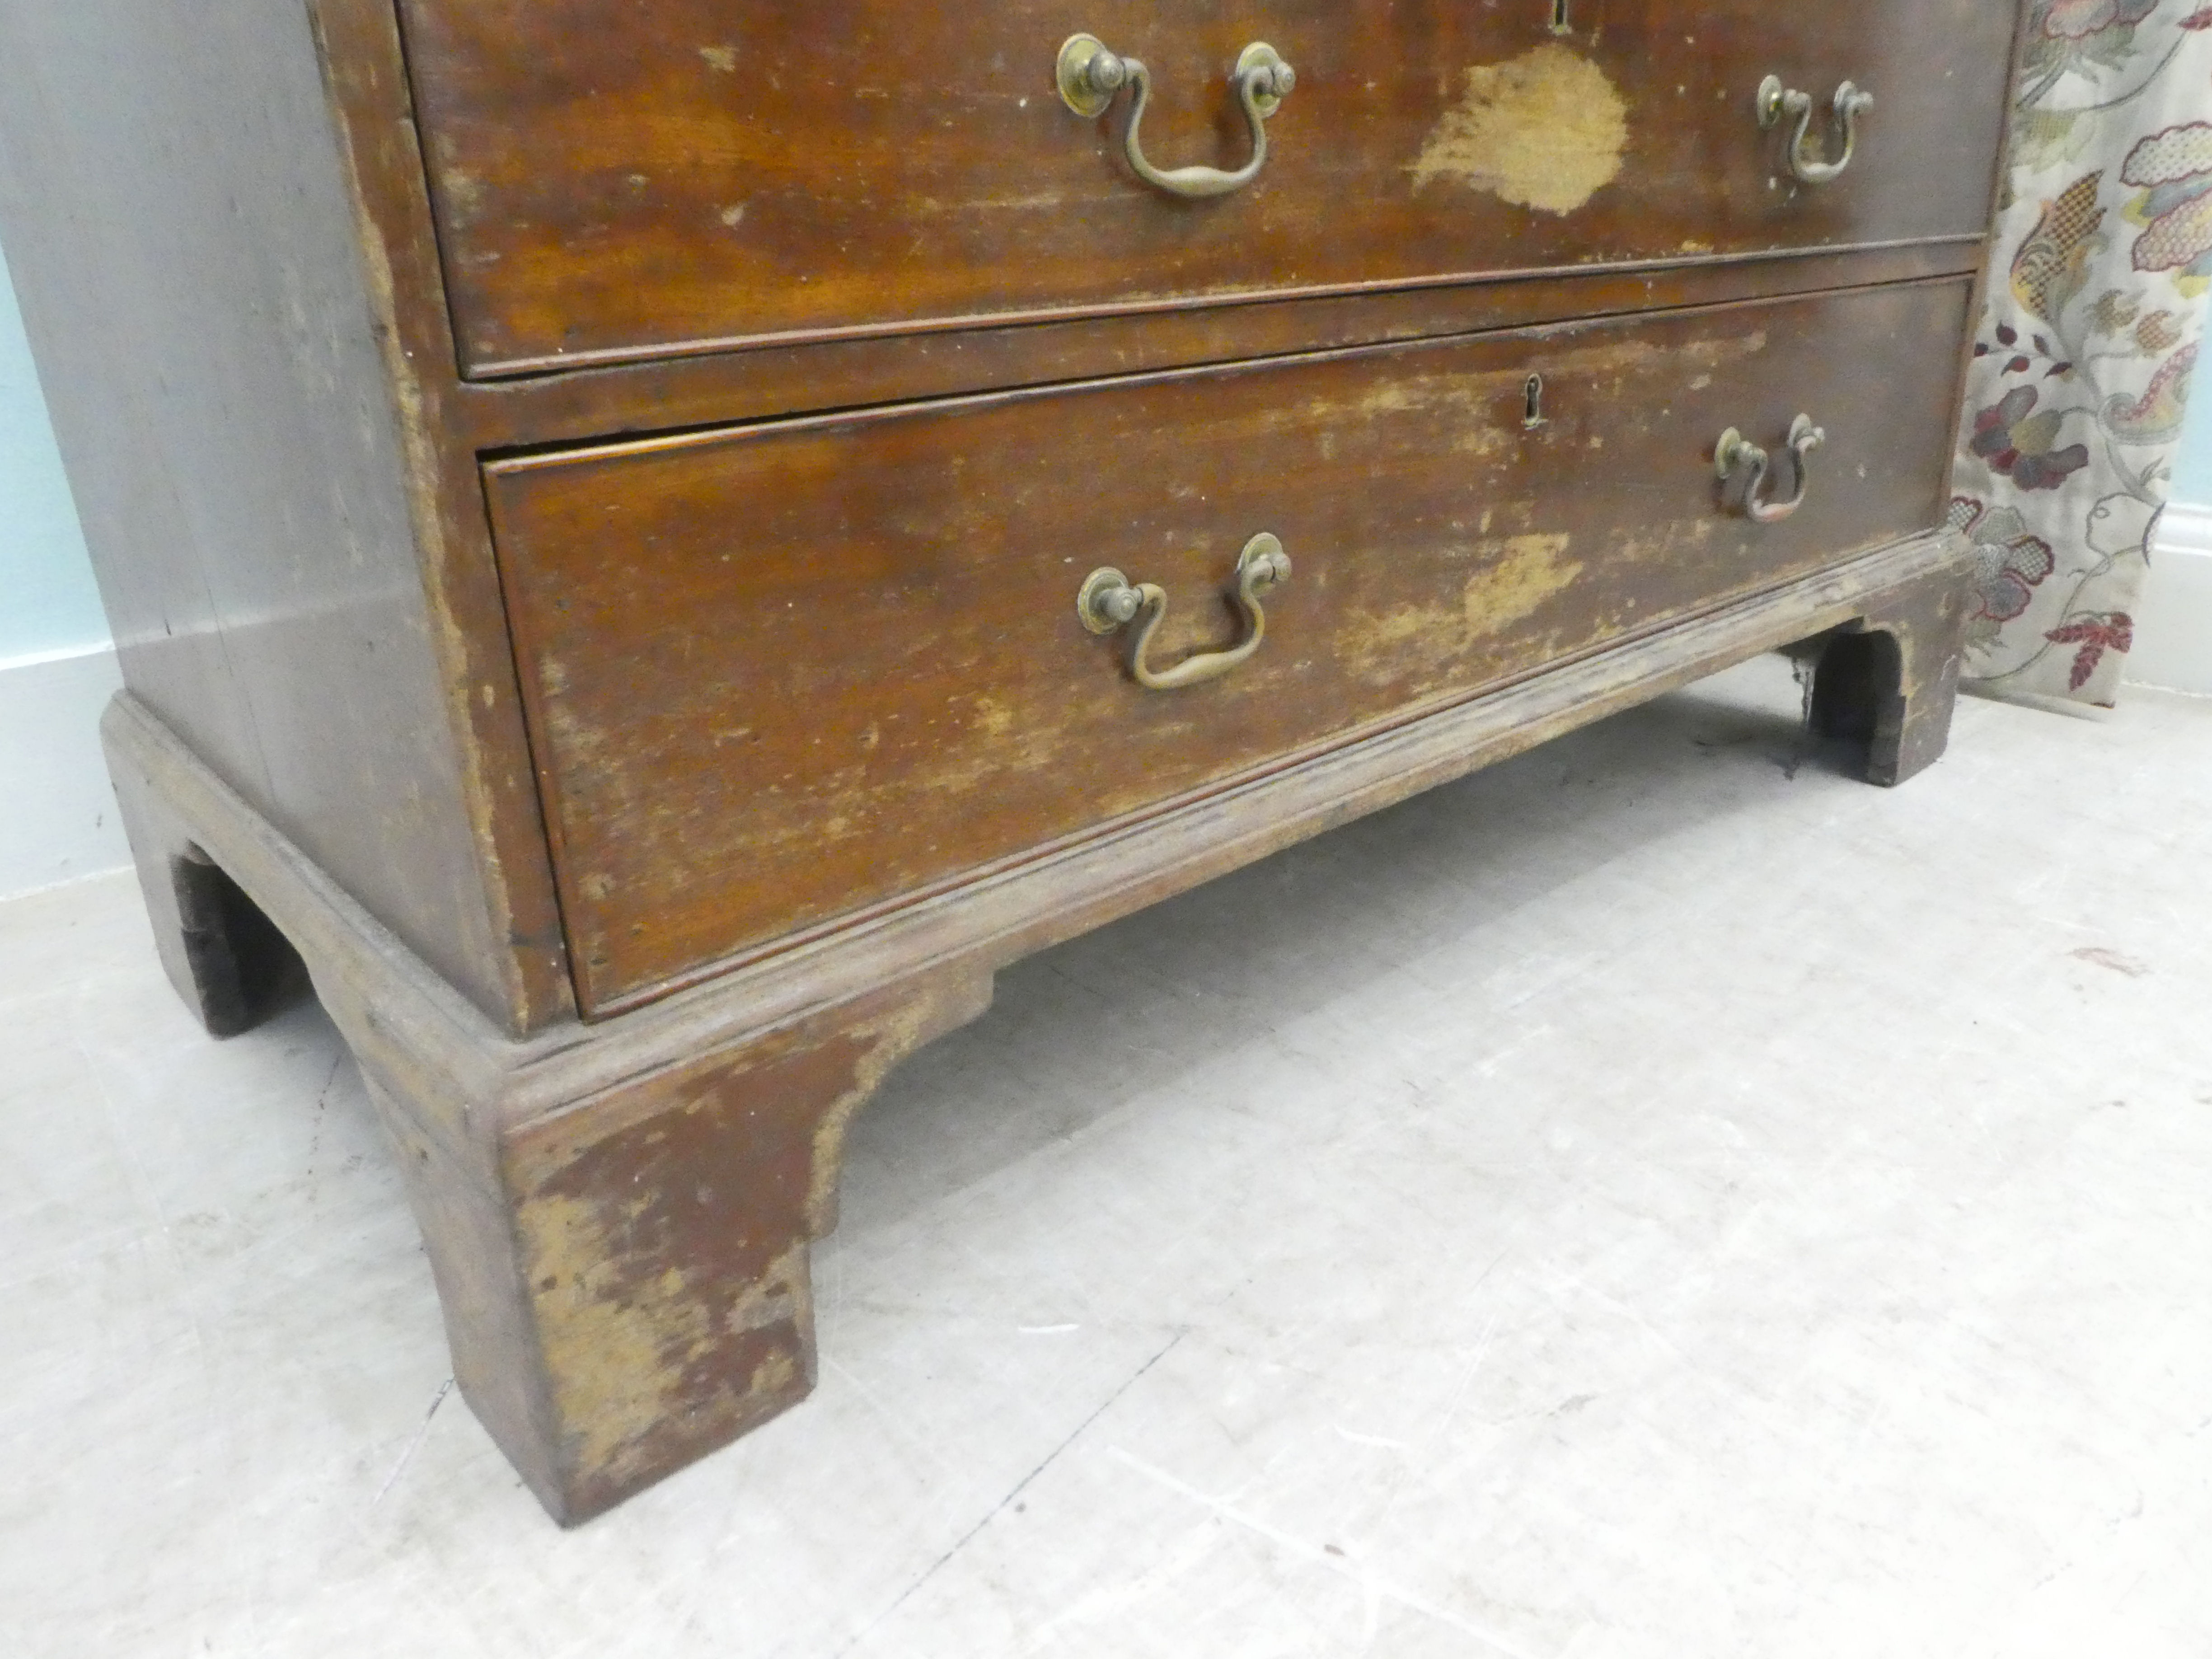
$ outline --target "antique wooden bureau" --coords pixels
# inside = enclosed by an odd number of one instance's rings
[[[105,737],[165,963],[212,1030],[241,1030],[303,964],[357,1056],[405,1163],[466,1399],[556,1516],[586,1517],[801,1399],[815,1376],[806,1255],[831,1222],[844,1127],[890,1065],[985,1006],[1000,966],[1285,844],[1758,652],[1818,641],[1813,717],[1867,739],[1875,781],[1900,781],[1941,751],[1956,683],[1965,555],[1938,527],[1999,160],[2017,13],[2010,0],[981,0],[963,7],[856,0],[0,0],[0,221],[125,667]]]

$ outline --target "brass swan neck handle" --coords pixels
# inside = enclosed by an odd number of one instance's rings
[[[1055,76],[1062,100],[1078,114],[1091,118],[1103,113],[1124,85],[1133,88],[1133,103],[1126,131],[1125,149],[1128,163],[1139,179],[1165,193],[1187,199],[1202,199],[1231,193],[1255,179],[1268,157],[1265,123],[1296,85],[1295,71],[1265,42],[1252,42],[1242,51],[1231,76],[1251,135],[1252,155],[1244,166],[1232,172],[1200,165],[1163,170],[1154,166],[1141,151],[1140,128],[1152,88],[1150,72],[1140,60],[1115,55],[1094,36],[1080,33],[1062,44]]]
[[[1825,442],[1825,432],[1802,412],[1791,424],[1787,441],[1796,477],[1794,494],[1789,500],[1778,501],[1761,497],[1771,470],[1772,458],[1768,451],[1748,441],[1737,428],[1730,428],[1722,435],[1715,452],[1715,471],[1724,485],[1724,501],[1759,524],[1775,524],[1790,517],[1805,503],[1809,486],[1809,455]]]
[[[1830,103],[1833,121],[1841,136],[1841,152],[1832,162],[1820,159],[1808,149],[1815,106],[1812,94],[1785,88],[1779,76],[1768,76],[1758,91],[1758,107],[1760,127],[1771,130],[1788,115],[1796,117],[1797,125],[1787,149],[1791,173],[1802,183],[1819,186],[1833,181],[1850,165],[1855,151],[1857,122],[1874,106],[1874,96],[1846,80],[1838,86]]]
[[[1140,623],[1128,655],[1132,677],[1147,690],[1177,690],[1223,677],[1253,657],[1266,635],[1266,617],[1261,603],[1263,594],[1290,579],[1291,562],[1277,537],[1264,532],[1252,538],[1239,557],[1234,599],[1246,622],[1246,635],[1233,649],[1191,656],[1166,670],[1154,670],[1148,662],[1149,644],[1168,611],[1169,598],[1164,589],[1153,583],[1131,584],[1120,570],[1104,567],[1091,574],[1079,592],[1077,609],[1085,627],[1094,634],[1109,635],[1133,623]]]

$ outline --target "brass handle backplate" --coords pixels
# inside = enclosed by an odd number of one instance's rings
[[[1808,147],[1816,105],[1811,94],[1794,89],[1786,89],[1779,76],[1768,76],[1757,94],[1759,125],[1771,130],[1789,115],[1796,117],[1797,124],[1787,151],[1793,176],[1805,184],[1817,185],[1832,182],[1844,173],[1854,157],[1857,120],[1873,107],[1874,97],[1846,80],[1839,85],[1830,104],[1833,123],[1841,134],[1841,152],[1832,162],[1814,155]]]
[[[1139,179],[1164,192],[1183,198],[1205,198],[1233,192],[1256,179],[1268,155],[1265,124],[1295,86],[1296,74],[1272,47],[1262,42],[1249,43],[1241,52],[1231,77],[1249,125],[1253,148],[1250,161],[1233,173],[1200,165],[1162,171],[1145,158],[1140,143],[1140,125],[1151,94],[1151,75],[1142,62],[1115,54],[1094,36],[1079,33],[1064,42],[1058,57],[1056,78],[1060,94],[1070,109],[1088,118],[1102,115],[1124,85],[1134,89],[1124,145],[1128,162]]]
[[[1805,503],[1809,483],[1809,454],[1825,442],[1825,432],[1801,412],[1790,428],[1787,442],[1796,477],[1794,495],[1784,501],[1762,498],[1773,465],[1769,451],[1749,442],[1737,428],[1730,428],[1722,435],[1715,452],[1715,469],[1723,483],[1724,501],[1756,522],[1771,525],[1790,518]]]
[[[1290,579],[1291,562],[1276,536],[1264,532],[1252,538],[1243,550],[1237,568],[1236,603],[1245,618],[1248,631],[1241,642],[1227,651],[1194,655],[1163,672],[1152,669],[1146,659],[1150,643],[1166,613],[1169,601],[1165,590],[1152,583],[1132,584],[1117,568],[1096,569],[1085,581],[1078,597],[1078,612],[1085,628],[1096,635],[1110,635],[1133,623],[1139,623],[1128,657],[1132,674],[1139,684],[1151,690],[1174,690],[1203,683],[1227,674],[1253,656],[1266,636],[1266,618],[1261,603],[1261,595]]]

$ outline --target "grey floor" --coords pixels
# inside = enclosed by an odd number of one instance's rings
[[[313,1006],[222,1046],[198,1034],[163,984],[127,877],[0,905],[0,1654],[53,1656],[2113,1656],[2212,1654],[2212,703],[2140,690],[2109,720],[1965,703],[1948,761],[1901,792],[1867,789],[1796,738],[1787,667],[1771,659],[1358,825],[1009,971],[992,1015],[909,1064],[855,1132],[842,1231],[817,1255],[823,1382],[811,1403],[584,1529],[554,1528],[452,1392],[430,1279],[356,1073]]]

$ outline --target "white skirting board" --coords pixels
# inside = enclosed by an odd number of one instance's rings
[[[121,683],[114,650],[103,647],[86,651],[0,661],[0,899],[126,866],[131,861],[98,737],[99,717]]]
[[[2130,682],[2198,694],[2212,694],[2212,505],[2177,502],[2168,507],[2160,520],[2149,581],[2138,609],[2135,641],[2124,676]]]

